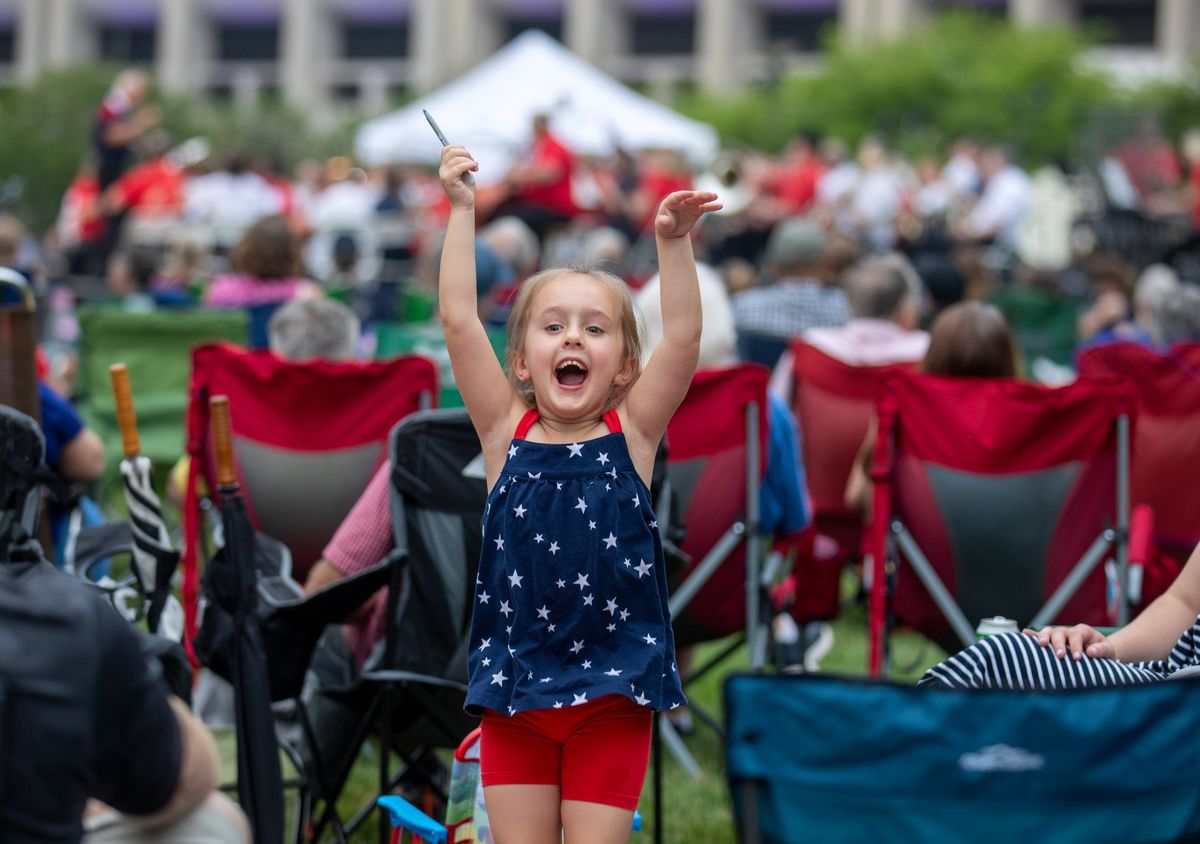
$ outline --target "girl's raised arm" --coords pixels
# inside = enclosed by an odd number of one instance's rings
[[[631,389],[625,404],[625,414],[629,426],[647,444],[657,445],[671,417],[687,392],[698,361],[702,323],[701,307],[695,262],[688,234],[702,214],[721,209],[716,193],[681,191],[668,195],[662,202],[654,221],[659,262],[663,333],[642,374]]]
[[[472,421],[487,451],[487,447],[495,432],[507,426],[515,394],[495,356],[478,312],[475,258],[475,189],[463,177],[478,166],[466,149],[460,146],[448,146],[443,149],[439,177],[450,201],[451,209],[444,242],[439,277],[439,310],[445,333],[446,343],[457,385]]]

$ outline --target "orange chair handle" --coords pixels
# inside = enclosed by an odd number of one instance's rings
[[[136,456],[140,453],[140,440],[138,432],[136,415],[133,404],[131,388],[127,366],[123,363],[113,363],[109,369],[116,406],[117,418],[121,434],[123,454],[128,458]]]
[[[215,395],[210,400],[210,412],[216,459],[218,485],[223,488],[237,486],[237,477],[234,462],[229,403],[228,397],[224,395]]]

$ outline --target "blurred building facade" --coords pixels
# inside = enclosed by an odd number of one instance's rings
[[[1200,0],[0,0],[0,85],[32,79],[45,69],[99,60],[152,67],[166,90],[231,98],[247,104],[272,91],[303,110],[341,101],[371,114],[385,108],[396,93],[425,91],[459,74],[527,28],[542,29],[615,77],[659,91],[691,83],[723,94],[819,60],[824,34],[835,25],[857,44],[901,35],[941,9],[969,6],[1025,24],[1099,25],[1108,35],[1110,60],[1157,69],[1182,66],[1200,53]]]

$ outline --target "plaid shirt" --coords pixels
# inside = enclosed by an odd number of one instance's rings
[[[785,279],[769,285],[741,292],[732,297],[736,327],[741,332],[787,339],[798,335],[808,328],[842,326],[850,317],[847,299],[841,288],[828,286],[815,281],[798,279]]]

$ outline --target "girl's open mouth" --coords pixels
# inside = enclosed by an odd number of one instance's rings
[[[587,380],[588,370],[582,362],[575,360],[565,360],[556,367],[555,378],[558,383],[565,387],[579,387]]]

